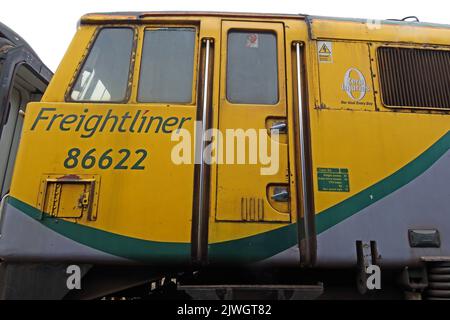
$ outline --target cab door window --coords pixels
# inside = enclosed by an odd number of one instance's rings
[[[240,30],[231,30],[228,35],[227,68],[227,100],[232,103],[237,104],[268,104],[272,105],[278,103],[278,75],[277,52],[277,41],[276,36],[273,32],[260,31],[256,32]]]

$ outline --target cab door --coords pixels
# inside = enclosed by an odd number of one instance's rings
[[[283,24],[276,22],[256,22],[222,21],[220,78],[221,77],[218,127],[223,137],[223,157],[217,168],[216,222],[266,222],[289,223],[291,219],[289,189],[287,130],[287,117],[284,34]]]

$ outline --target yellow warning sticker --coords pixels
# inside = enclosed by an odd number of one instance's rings
[[[317,42],[318,46],[318,55],[319,63],[331,63],[333,62],[332,43],[333,42],[325,41],[319,41]]]

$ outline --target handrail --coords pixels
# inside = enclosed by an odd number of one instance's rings
[[[210,60],[210,48],[212,40],[210,39],[205,39],[205,58],[204,77],[202,103],[202,135],[200,144],[199,157],[200,155],[199,186],[197,220],[198,222],[196,235],[197,244],[196,257],[197,261],[201,261],[203,256],[203,237],[205,228],[203,219],[204,211],[205,175],[205,169],[204,148],[205,134],[207,129],[208,115],[209,76]]]
[[[299,134],[300,154],[301,180],[301,193],[302,197],[301,200],[304,223],[305,246],[301,246],[304,251],[305,249],[305,254],[300,255],[306,257],[306,264],[310,264],[312,259],[311,244],[311,239],[310,228],[311,224],[310,217],[311,215],[309,198],[307,193],[308,187],[307,171],[306,150],[304,112],[302,90],[302,71],[301,48],[303,44],[299,42],[295,42],[296,66],[297,88],[297,102]],[[301,261],[302,265],[305,261]]]

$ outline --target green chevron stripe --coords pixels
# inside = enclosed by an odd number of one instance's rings
[[[316,217],[316,229],[318,234],[323,232],[360,211],[365,208],[378,201],[409,183],[425,172],[429,168],[450,149],[450,130],[435,143],[415,159],[394,173],[375,184],[347,199],[319,213]]]
[[[85,245],[114,255],[133,260],[139,261],[181,264],[185,264],[190,261],[191,253],[191,247],[189,243],[180,243],[156,242],[129,237],[105,231],[59,219],[51,217],[45,214],[41,219],[41,212],[35,208],[15,198],[10,197],[8,203],[17,209],[31,217],[37,219],[44,225],[54,231],[68,238]]]

